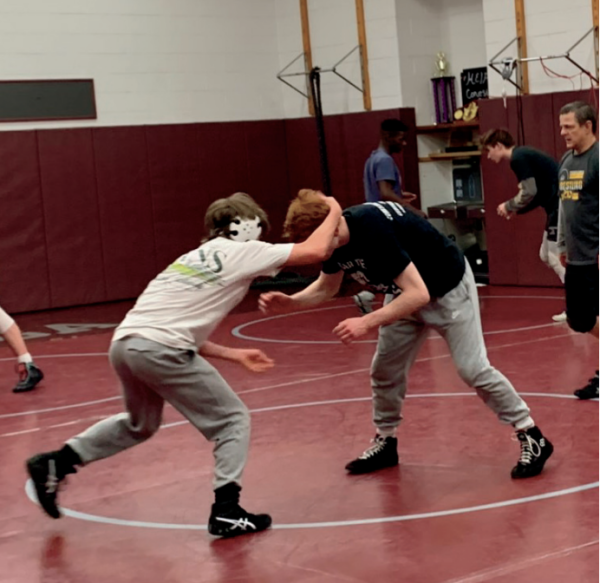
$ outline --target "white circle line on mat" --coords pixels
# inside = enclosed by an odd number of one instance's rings
[[[21,417],[29,415],[48,413],[93,405],[122,399],[121,395],[101,399],[42,409],[3,414],[0,414],[0,419]],[[335,377],[346,376],[350,374],[355,374],[363,372],[367,372],[369,368],[355,370],[338,372],[339,373],[326,374],[306,379],[304,378],[268,386],[244,390],[237,393],[239,395],[260,392],[291,385],[308,383]],[[573,331],[565,334],[500,345],[489,347],[487,351],[518,346],[529,343],[540,342],[576,335]],[[417,363],[441,359],[450,358],[451,354],[443,354],[441,355],[419,358],[414,362]]]
[[[231,333],[233,336],[241,339],[267,343],[286,344],[321,345],[340,344],[340,340],[310,340],[276,339],[249,335],[242,332],[245,328],[258,324],[286,318],[293,316],[354,307],[354,304],[342,304],[344,305],[329,306],[259,318],[234,327]],[[484,332],[484,336],[526,331],[561,326],[561,323],[553,322],[545,324],[492,331]],[[552,296],[486,296],[479,299],[546,299],[559,300],[564,298]],[[377,340],[357,340],[354,344],[372,344],[377,342]],[[429,336],[429,340],[436,340],[441,339],[441,336]]]
[[[550,499],[598,488],[600,482],[596,481],[568,488],[530,496],[478,505],[430,512],[383,517],[334,521],[275,524],[273,529],[302,529],[365,525],[428,519],[476,512],[501,508]],[[122,519],[91,514],[60,507],[65,516],[85,521],[120,526],[154,529],[181,530],[206,530],[206,525],[152,522]],[[341,399],[302,403],[256,409],[250,412],[264,412],[303,407],[370,400],[366,398]],[[418,395],[408,395],[413,398],[427,398],[477,396],[473,393],[433,393]],[[571,395],[534,393],[520,393],[524,396],[576,399]],[[28,498],[33,502],[37,504],[36,496],[32,482],[28,480],[25,485],[25,491]],[[162,426],[166,427],[174,427],[187,423],[187,420]]]
[[[413,514],[394,516],[350,520],[298,523],[275,524],[272,528],[276,530],[322,528],[366,525],[436,518],[496,509],[555,498],[598,488],[600,482],[593,482],[569,488],[531,496],[467,507]],[[85,521],[120,526],[153,529],[180,530],[191,530],[204,531],[208,529],[205,525],[150,522],[107,517],[61,508],[64,515],[73,518]],[[36,503],[35,494],[32,482],[28,480],[25,487],[26,494],[30,500]]]

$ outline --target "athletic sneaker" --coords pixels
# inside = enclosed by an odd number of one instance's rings
[[[360,456],[356,459],[348,463],[344,468],[351,474],[363,474],[398,465],[399,461],[397,450],[397,438],[393,437],[384,437],[377,434],[372,441],[372,445]]]
[[[362,315],[365,315],[373,312],[373,303],[375,298],[374,294],[368,291],[363,291],[353,297],[354,301]]]
[[[39,503],[43,510],[52,518],[57,519],[61,517],[61,513],[57,503],[57,497],[59,489],[59,484],[64,480],[66,475],[78,472],[75,467],[64,462],[58,454],[58,452],[51,452],[36,455],[30,458],[26,463],[26,468],[35,488]]]
[[[534,426],[526,431],[518,431],[517,436],[521,446],[521,455],[517,465],[512,469],[511,476],[513,479],[517,479],[533,477],[539,475],[542,471],[545,463],[552,454],[554,449],[552,444],[542,434],[538,427]]]
[[[562,323],[567,321],[567,316],[566,312],[563,311],[562,313],[551,316],[553,321],[558,323]]]
[[[19,363],[17,367],[17,371],[19,375],[19,381],[13,389],[14,394],[15,393],[25,392],[33,390],[38,383],[44,378],[43,372],[32,362],[26,363]]]
[[[265,530],[271,526],[272,522],[271,516],[267,514],[259,514],[257,515],[249,513],[237,504],[225,507],[223,505],[213,504],[208,524],[208,532],[212,535],[227,538],[247,534],[251,534]]]
[[[591,378],[586,386],[578,390],[574,391],[574,395],[580,399],[583,400],[591,399],[599,397],[599,380],[598,371],[596,371],[595,377]]]

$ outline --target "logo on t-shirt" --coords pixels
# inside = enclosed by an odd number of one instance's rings
[[[366,276],[362,271],[356,271],[352,273],[351,272],[351,277],[355,280],[362,285],[366,286],[369,285],[369,280]]]
[[[559,189],[561,200],[569,200],[578,201],[580,198],[580,193],[583,188],[585,174],[585,170],[565,170],[567,169],[561,171],[559,179]]]
[[[181,257],[165,269],[156,279],[168,283],[179,284],[185,287],[190,287],[198,289],[208,286],[214,287],[223,285],[220,273],[223,271],[223,261],[225,258],[225,253],[220,250],[206,252],[204,249],[200,248]]]

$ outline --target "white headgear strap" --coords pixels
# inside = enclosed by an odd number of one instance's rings
[[[262,230],[261,220],[257,217],[253,219],[244,219],[238,216],[229,224],[229,239],[240,242],[245,242],[257,240],[261,237]]]

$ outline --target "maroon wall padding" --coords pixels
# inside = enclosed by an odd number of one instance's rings
[[[517,254],[518,248],[517,231],[517,223],[515,219],[508,221],[498,216],[496,210],[498,205],[516,194],[517,180],[507,164],[496,164],[488,160],[484,152],[481,160],[485,210],[486,234],[488,252],[490,283],[496,285],[505,285],[518,284],[518,267]],[[501,127],[509,129],[508,111],[504,108],[502,100],[479,100],[480,130],[482,135],[490,129]]]
[[[240,190],[250,194],[265,208],[274,227],[269,239],[278,240],[289,201],[300,188],[322,188],[314,118],[308,119],[38,131],[0,133],[0,154],[4,162],[0,170],[0,219],[3,232],[1,254],[9,258],[0,272],[0,303],[13,312],[93,303],[135,297],[159,271],[184,252],[198,246],[204,231],[203,219],[207,207],[213,200]],[[362,172],[366,158],[377,145],[379,121],[387,117],[399,117],[414,126],[414,111],[406,109],[325,117],[333,193],[345,207],[363,201]],[[409,132],[409,146],[397,163],[404,169],[405,189],[418,193],[417,164],[415,135]]]
[[[246,137],[243,123],[232,123],[208,123],[196,124],[197,140],[197,153],[200,172],[201,189],[200,194],[207,207],[211,200],[228,196],[235,192],[243,192],[248,188],[249,180],[249,170]]]
[[[39,170],[36,132],[0,132],[0,245],[0,304],[7,312],[42,309],[50,305],[50,293]]]
[[[106,296],[96,183],[93,146],[91,129],[38,131],[40,170],[50,285],[51,307],[60,307],[106,301]]]
[[[201,177],[197,126],[192,124],[182,125],[146,126],[146,133],[152,202],[157,264],[158,271],[163,269],[180,255],[199,245],[204,229],[203,223],[206,200],[212,198],[213,177]]]
[[[337,198],[342,207],[347,207],[362,201],[353,199],[350,187],[350,164],[348,160],[347,144],[344,133],[344,115],[325,116],[324,122],[331,184],[331,195]],[[318,148],[318,144],[312,146]]]
[[[157,272],[152,205],[145,140],[145,131],[143,127],[127,127],[123,128],[96,128],[93,133],[98,199],[107,300],[113,300],[138,296]]]
[[[287,194],[289,192],[288,181],[285,130],[284,120],[246,122],[240,125],[246,135],[247,156],[249,172],[247,191],[267,212],[272,229],[268,237],[269,240],[279,240],[288,203]]]
[[[519,215],[511,219],[517,228],[517,255],[518,281],[519,285],[532,286],[561,286],[560,280],[552,269],[542,262],[539,256],[539,251],[546,221],[546,214],[541,208],[524,215]],[[552,106],[552,96],[548,94],[542,95],[531,95],[522,97],[524,141],[525,144],[545,152],[555,158],[554,143],[554,133],[553,129],[557,122],[553,115]]]
[[[314,118],[300,118],[298,119],[289,119],[284,121],[286,147],[289,189],[288,195],[290,199],[294,197],[300,189],[306,188],[319,189],[323,188],[321,177],[316,128]]]

